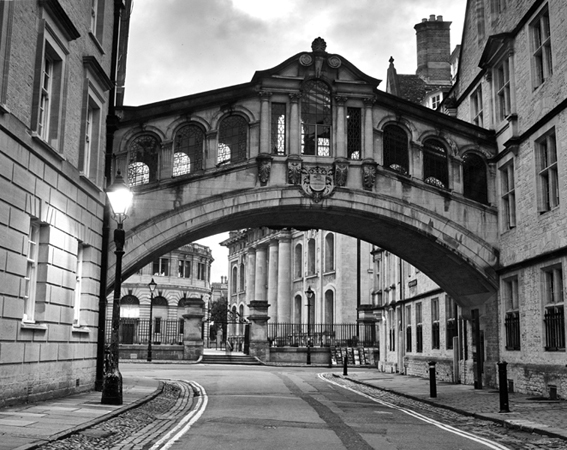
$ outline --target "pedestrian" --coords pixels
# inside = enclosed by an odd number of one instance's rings
[[[225,346],[226,355],[230,355],[232,350],[232,344],[230,340],[227,340]]]

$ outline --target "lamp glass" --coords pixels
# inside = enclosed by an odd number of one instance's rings
[[[152,278],[150,283],[148,284],[150,291],[152,294],[154,293],[157,286],[157,284],[154,280],[153,278]]]
[[[114,182],[107,190],[107,194],[112,210],[117,222],[122,223],[126,217],[129,209],[131,207],[133,199],[133,194],[127,185],[125,183],[119,171]]]

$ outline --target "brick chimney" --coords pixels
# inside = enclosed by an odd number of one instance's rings
[[[416,74],[426,82],[439,84],[450,83],[451,79],[450,54],[450,28],[451,22],[444,22],[442,16],[431,15],[428,19],[424,18],[421,23],[415,25],[417,45],[417,67]]]

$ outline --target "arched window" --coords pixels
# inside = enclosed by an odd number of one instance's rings
[[[203,169],[202,168],[204,133],[197,125],[187,125],[178,130],[175,136],[174,143],[174,154],[173,177],[178,176]]]
[[[294,323],[299,324],[302,322],[302,298],[300,295],[296,295],[294,301]]]
[[[308,275],[312,275],[315,274],[316,262],[315,249],[316,251],[315,243],[315,239],[311,238],[308,242]]]
[[[132,319],[140,317],[140,305],[139,301],[137,297],[133,295],[125,295],[120,301],[120,317],[125,319],[129,318]]]
[[[134,139],[129,146],[128,184],[131,186],[146,184],[157,180],[158,154],[160,148],[160,144],[157,138],[151,135],[143,135]]]
[[[488,203],[487,170],[486,164],[482,157],[473,153],[468,153],[463,156],[463,174],[464,196],[475,201],[486,204]]]
[[[332,119],[331,102],[331,91],[328,85],[322,81],[318,80],[309,80],[303,84],[303,94],[301,102],[302,142],[302,154],[309,155],[330,156],[331,146],[330,138],[331,134]]]
[[[165,327],[165,322],[168,317],[168,304],[167,299],[162,296],[158,296],[153,298],[153,303],[152,301],[153,309],[153,328],[152,333],[154,342],[161,342],[161,337],[155,335],[159,335],[166,332]]]
[[[240,281],[239,288],[241,292],[244,291],[245,291],[245,267],[244,263],[241,263],[240,266]]]
[[[226,117],[220,124],[218,136],[218,143],[217,164],[236,163],[246,159],[247,151],[247,133],[248,125],[246,121],[243,117],[236,115]]]
[[[325,238],[325,272],[329,272],[335,270],[335,252],[334,233],[328,233]]]
[[[409,169],[408,136],[402,128],[396,125],[388,125],[384,128],[383,139],[383,163],[384,167],[394,170],[403,174],[409,174]]]
[[[332,325],[334,321],[334,292],[331,290],[327,290],[325,293],[325,309],[324,313],[325,315],[324,323],[328,325]]]
[[[231,290],[232,294],[236,294],[237,292],[237,287],[238,275],[237,266],[233,266],[232,271],[231,286]]]
[[[303,254],[302,245],[298,243],[295,247],[294,256],[294,268],[295,278],[297,279],[302,277],[303,275],[303,257],[302,259]]]
[[[444,145],[438,139],[427,139],[423,145],[423,167],[424,181],[429,184],[443,188],[448,188],[448,165],[447,152]]]

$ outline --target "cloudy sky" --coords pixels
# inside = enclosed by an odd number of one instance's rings
[[[341,55],[368,75],[383,80],[379,88],[385,89],[385,79],[390,57],[394,58],[398,73],[415,73],[417,62],[414,25],[431,15],[442,15],[445,21],[451,21],[451,48],[460,43],[467,0],[133,0],[127,68],[125,104],[135,106],[221,88],[250,81],[255,71],[272,68],[297,53],[311,50],[311,42],[319,36],[327,42],[327,52]],[[227,274],[226,249],[215,245],[220,239],[215,237],[204,242],[213,249],[214,258],[212,282]]]

